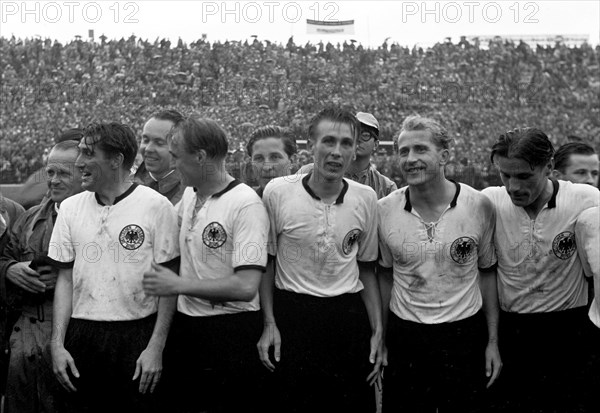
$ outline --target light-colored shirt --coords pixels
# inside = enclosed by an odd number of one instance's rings
[[[580,307],[587,304],[587,290],[575,237],[575,222],[582,211],[599,204],[599,190],[588,185],[575,184],[565,181],[553,181],[554,192],[551,198],[534,219],[530,219],[524,208],[514,204],[504,187],[489,187],[481,191],[490,198],[496,209],[496,229],[494,241],[498,257],[498,287],[500,306],[504,311],[520,313],[533,313],[557,311]]]

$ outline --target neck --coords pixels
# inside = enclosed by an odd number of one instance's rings
[[[100,200],[106,205],[113,205],[116,198],[124,193],[131,187],[132,183],[130,179],[124,179],[121,173],[117,171],[117,173],[107,180],[108,185],[102,188],[96,192]],[[128,170],[124,176],[129,177]]]
[[[309,179],[308,184],[315,194],[325,202],[330,202],[332,199],[335,200],[341,191],[343,187],[343,177],[333,181],[328,181],[313,171]]]
[[[174,169],[170,169],[164,172],[158,173],[156,173],[148,172],[151,178],[155,180],[155,181],[159,181],[163,179],[169,175],[174,172]]]
[[[351,175],[352,175],[365,170],[366,169],[370,166],[370,154],[369,156],[359,157],[361,158],[358,157],[350,164],[347,171],[346,170],[346,174]]]
[[[440,206],[449,204],[448,198],[451,200],[455,192],[455,185],[451,182],[441,173],[437,178],[432,181],[419,185],[410,185],[410,195],[411,203],[417,205]]]
[[[212,169],[208,168],[209,172],[208,176],[201,176],[197,183],[193,185],[196,189],[197,196],[204,198],[206,198],[225,189],[234,179],[233,177],[226,172],[224,164],[222,164]]]
[[[548,179],[544,188],[540,195],[533,203],[529,205],[524,208],[528,215],[533,219],[535,218],[544,206],[549,201],[552,196],[554,189],[552,182]]]

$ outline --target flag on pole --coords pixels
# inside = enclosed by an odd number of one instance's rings
[[[307,34],[354,34],[354,20],[338,21],[322,21],[307,19]]]

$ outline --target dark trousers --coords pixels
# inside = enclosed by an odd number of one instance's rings
[[[500,323],[500,349],[504,366],[494,397],[495,411],[526,413],[532,412],[555,413],[570,413],[585,412],[583,395],[585,386],[584,380],[586,364],[590,362],[590,349],[587,338],[590,333],[590,324],[585,306],[575,309],[545,313],[524,314],[501,312]]]
[[[156,394],[139,394],[140,379],[133,380],[137,360],[149,342],[157,316],[153,315],[140,320],[104,322],[74,319],[70,320],[65,339],[65,347],[70,353],[80,374],[78,379],[70,375],[70,380],[78,391],[73,393],[62,393],[60,411],[76,413],[96,412],[100,413],[113,412],[143,413],[156,411]]]
[[[365,306],[359,294],[346,294],[337,297],[323,298],[283,291],[275,288],[274,301],[274,309],[277,325],[281,334],[281,361],[276,365],[275,380],[276,385],[272,392],[276,399],[278,412],[361,412],[370,413],[375,411],[374,391],[365,380],[372,368],[369,362],[370,341],[371,331]]]
[[[261,315],[259,310],[239,313],[206,317],[193,317],[177,312],[175,316],[165,351],[165,365],[163,379],[163,412],[241,412],[248,413],[265,411],[261,406],[265,396],[262,392],[263,382],[267,371],[261,364],[256,347],[262,331]]]
[[[436,324],[422,324],[401,319],[390,311],[389,315],[386,342],[388,350],[388,365],[384,371],[383,394],[383,413],[457,412],[461,413],[483,411],[482,398],[488,379],[485,375],[485,349],[487,341],[487,329],[484,315],[481,311],[475,315],[455,322]]]

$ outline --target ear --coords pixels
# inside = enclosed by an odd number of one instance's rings
[[[377,139],[374,140],[374,144],[373,148],[372,153],[376,153],[379,146],[379,140]]]
[[[113,169],[118,169],[123,164],[124,158],[123,154],[122,153],[118,153],[111,158],[110,163],[110,167]]]
[[[443,149],[441,150],[440,165],[445,165],[449,162],[450,158],[450,151],[447,149]]]
[[[295,152],[290,158],[289,156],[290,161],[292,164],[296,164],[298,161],[298,156]]]
[[[203,163],[207,161],[208,157],[208,156],[205,150],[203,149],[201,149],[197,151],[195,155],[197,160],[199,163]]]
[[[555,170],[554,167],[554,159],[551,159],[545,167],[546,169],[546,176],[551,176]]]
[[[552,169],[552,174],[551,174],[555,179],[560,180],[564,180],[563,173],[558,170],[554,169],[553,171]]]

